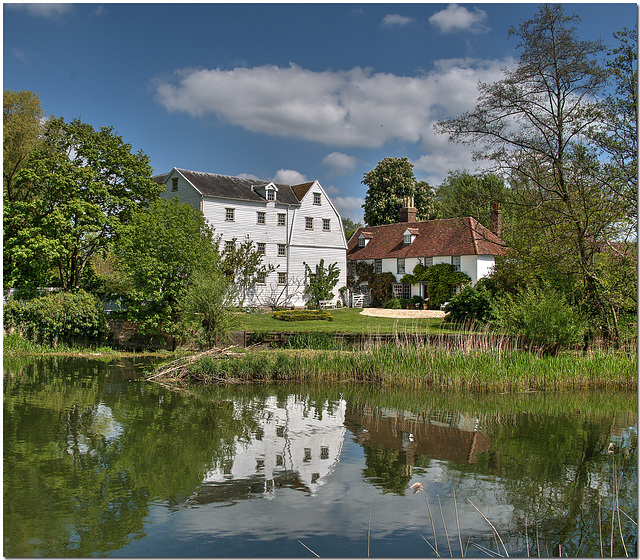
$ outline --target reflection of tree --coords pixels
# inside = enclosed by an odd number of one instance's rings
[[[408,462],[406,452],[393,449],[363,445],[364,450],[366,467],[363,471],[363,476],[376,486],[382,489],[385,493],[390,492],[403,496],[409,485],[413,472],[413,466],[426,466],[429,460],[415,456]]]
[[[30,362],[21,367],[5,360],[4,415],[4,553],[8,556],[81,556],[103,554],[122,547],[144,535],[144,518],[149,514],[149,503],[154,500],[176,505],[192,492],[214,460],[230,456],[235,438],[248,436],[255,424],[250,421],[251,411],[240,417],[235,416],[230,402],[196,398],[169,392],[156,385],[108,383],[108,364],[83,360],[55,359]]]

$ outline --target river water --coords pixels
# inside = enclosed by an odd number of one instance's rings
[[[412,392],[353,385],[270,385],[172,389],[143,380],[153,361],[140,358],[105,361],[55,357],[4,359],[4,556],[269,557],[332,557],[517,556],[637,556],[637,394],[571,393],[564,394],[460,395]]]

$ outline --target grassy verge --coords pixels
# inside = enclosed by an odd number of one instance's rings
[[[272,313],[245,313],[239,314],[239,329],[257,333],[272,332],[302,332],[325,333],[381,333],[408,332],[442,332],[442,319],[437,318],[421,319],[399,319],[361,315],[361,309],[353,308],[343,308],[330,311],[334,321],[311,321],[289,322],[275,319]]]
[[[397,346],[387,345],[359,351],[321,350],[265,350],[241,354],[206,355],[171,373],[165,380],[177,379],[206,382],[361,382],[409,388],[448,391],[497,392],[566,390],[579,389],[605,389],[628,390],[637,388],[637,356],[608,353],[541,356],[513,350],[501,351],[482,349],[466,351],[436,347]]]

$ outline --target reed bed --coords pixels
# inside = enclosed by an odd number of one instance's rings
[[[461,336],[456,340],[447,339],[446,344],[429,342],[418,344],[410,339],[411,335],[397,335],[397,344],[377,343],[374,336],[360,348],[347,347],[330,350],[295,349],[270,349],[256,350],[241,354],[228,352],[220,355],[204,355],[177,369],[172,364],[159,369],[154,377],[169,380],[178,376],[184,381],[215,382],[357,382],[417,389],[484,392],[525,392],[582,389],[632,390],[637,388],[637,355],[617,352],[546,354],[517,350],[517,340],[499,336],[471,337]],[[170,368],[171,375],[162,374]]]

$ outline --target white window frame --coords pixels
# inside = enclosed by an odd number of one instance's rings
[[[358,247],[362,248],[365,247],[366,243],[366,239],[363,237],[359,237],[358,240]]]
[[[400,274],[405,274],[405,258],[397,258],[397,273]]]
[[[257,222],[255,222],[259,225],[266,225],[266,212],[264,211],[257,211]]]
[[[235,222],[235,208],[231,208],[227,207],[226,209],[225,207],[225,221],[228,222]]]
[[[276,200],[276,194],[274,189],[268,189],[266,193],[266,197],[267,201],[271,202]]]
[[[278,272],[278,285],[287,285],[287,273],[285,272]]]
[[[278,251],[277,253],[278,257],[286,257],[287,255],[287,248],[286,244],[278,244]]]
[[[313,217],[305,217],[305,230],[313,230]]]
[[[374,259],[374,273],[377,274],[381,274],[382,272],[382,259]]]
[[[232,251],[235,245],[234,241],[232,240],[229,240],[225,241],[225,252],[227,252]]]
[[[256,284],[261,285],[265,285],[266,283],[266,273],[258,273],[256,276]]]
[[[175,178],[172,178],[172,192],[177,192],[178,190],[179,180],[177,177],[173,177]]]
[[[454,269],[454,271],[461,271],[461,257],[459,256],[452,256],[451,259],[451,263]]]
[[[277,225],[280,226],[285,226],[286,224],[286,214],[284,213],[278,213],[277,218]]]
[[[411,243],[411,234],[406,234],[404,235],[403,236],[403,244],[406,245],[410,245]]]
[[[322,204],[322,200],[321,193],[317,192],[314,192],[313,195],[313,204],[316,205],[320,205]]]
[[[257,245],[257,253],[261,255],[265,255],[266,253],[266,243],[262,242],[258,242]]]
[[[433,266],[433,257],[424,257],[424,265],[425,267],[429,267]]]
[[[323,218],[323,222],[322,230],[325,232],[330,232],[331,230],[331,225],[330,227],[331,220],[329,219]]]

